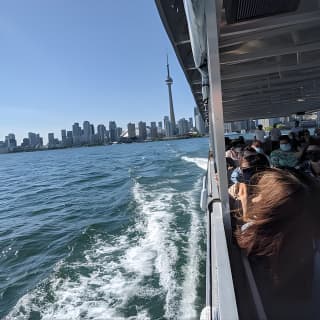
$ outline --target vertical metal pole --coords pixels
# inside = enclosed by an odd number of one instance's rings
[[[229,237],[231,233],[231,222],[229,210],[228,188],[228,184],[226,168],[225,152],[224,129],[223,109],[222,100],[221,74],[220,69],[219,42],[219,28],[218,24],[221,8],[217,8],[216,0],[206,0],[206,20],[207,42],[207,47],[208,69],[210,87],[209,88],[209,117],[212,122],[214,141],[214,155],[218,171],[219,189],[220,196],[222,203],[223,217],[226,234]]]

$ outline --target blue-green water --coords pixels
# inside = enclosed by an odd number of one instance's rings
[[[204,213],[199,210],[199,199],[208,146],[207,138],[175,141],[60,150],[41,152],[0,155],[0,319],[196,319],[204,303],[205,245]]]

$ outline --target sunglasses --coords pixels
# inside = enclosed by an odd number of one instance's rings
[[[310,160],[312,161],[316,161],[320,160],[320,151],[307,151],[306,153],[306,157]]]

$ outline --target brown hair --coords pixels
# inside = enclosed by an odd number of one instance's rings
[[[274,169],[271,169],[253,176],[256,184],[248,186],[247,221],[252,221],[245,230],[238,229],[235,234],[239,246],[256,259],[267,262],[272,282],[276,289],[289,294],[298,292],[301,296],[310,294],[311,290],[313,267],[313,242],[315,234],[319,232],[320,221],[318,212],[320,207],[320,191],[319,182],[308,175],[297,171]]]
[[[313,226],[320,225],[316,213],[320,206],[319,193],[319,184],[313,179],[307,175],[294,171],[275,169],[270,169],[254,176],[255,183],[251,184],[248,191],[247,219],[253,223],[244,231],[236,230],[236,236],[239,246],[244,249],[250,254],[265,256],[271,256],[278,255],[285,239],[287,235],[299,230],[306,224]],[[255,202],[255,200],[259,198],[262,200]],[[317,224],[312,224],[315,219]]]

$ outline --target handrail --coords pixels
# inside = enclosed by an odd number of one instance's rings
[[[223,222],[222,205],[218,190],[217,183],[215,179],[215,172],[212,159],[208,159],[207,185],[209,203],[207,211],[207,274],[206,303],[210,308],[210,319],[216,319],[216,317],[221,320],[238,320],[238,314],[235,295],[226,239],[225,230]]]
[[[255,280],[253,275],[251,266],[247,257],[243,250],[241,253],[242,262],[244,266],[245,271],[248,282],[252,296],[257,313],[257,320],[267,320],[267,316],[265,312],[261,297]]]

